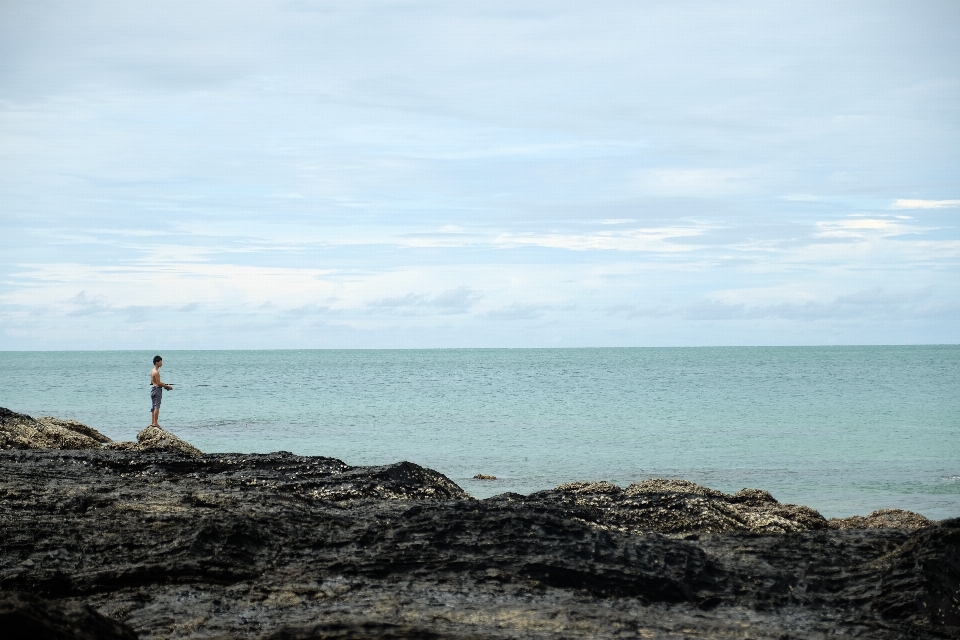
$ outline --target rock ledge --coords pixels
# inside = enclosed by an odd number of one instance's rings
[[[162,450],[178,452],[190,456],[203,455],[200,450],[178,437],[160,428],[149,426],[138,433],[136,442],[116,442],[92,428],[74,420],[65,420],[47,416],[36,418],[0,407],[0,450],[25,449],[70,450],[105,449],[127,451],[145,451]]]

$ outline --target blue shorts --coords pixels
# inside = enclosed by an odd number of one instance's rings
[[[161,404],[162,394],[163,388],[158,386],[151,386],[151,390],[150,393],[152,405],[151,408],[151,412],[159,409]]]

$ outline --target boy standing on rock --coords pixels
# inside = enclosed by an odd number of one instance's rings
[[[153,358],[154,367],[151,372],[151,381],[152,421],[150,426],[159,427],[158,420],[163,389],[173,390],[173,386],[168,384],[162,383],[159,371],[163,363],[161,356],[157,355]]]

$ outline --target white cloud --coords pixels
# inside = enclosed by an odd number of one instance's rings
[[[478,292],[467,286],[460,286],[455,288],[445,290],[435,296],[420,294],[408,293],[402,296],[396,296],[378,299],[368,303],[368,307],[379,310],[393,312],[417,312],[438,313],[446,315],[466,314],[480,296]]]
[[[25,265],[6,281],[9,290],[0,297],[2,304],[33,306],[66,305],[74,312],[103,311],[131,306],[183,306],[195,303],[211,306],[257,305],[272,302],[298,307],[306,302],[325,299],[333,293],[335,285],[323,278],[331,272],[323,270],[259,267],[227,264],[187,263],[180,262],[157,265],[118,266],[97,266],[63,263]]]
[[[532,320],[539,318],[552,309],[551,305],[524,303],[515,303],[505,307],[494,309],[486,313],[483,317],[487,319],[505,321]]]
[[[955,125],[955,84],[941,82],[960,45],[948,22],[904,4],[883,5],[867,26],[858,8],[835,2],[813,15],[800,2],[770,13],[760,1],[715,9],[670,2],[653,9],[645,3],[551,3],[518,12],[515,3],[493,0],[458,3],[344,3],[313,12],[286,12],[287,2],[248,3],[242,11],[213,13],[201,3],[176,3],[143,13],[115,0],[88,5],[32,3],[0,20],[6,63],[0,90],[0,341],[21,349],[13,330],[36,337],[31,346],[75,332],[66,346],[111,345],[116,327],[136,321],[150,339],[174,327],[219,339],[225,316],[238,326],[235,345],[298,344],[297,334],[271,322],[349,322],[382,328],[382,345],[412,329],[527,318],[506,341],[508,322],[488,322],[500,335],[464,330],[464,344],[524,344],[547,334],[522,328],[562,322],[579,341],[655,342],[643,329],[672,308],[670,341],[728,341],[737,339],[683,327],[680,309],[702,318],[769,308],[770,317],[809,316],[836,302],[851,314],[868,307],[848,292],[933,282],[944,305],[959,301],[960,226],[931,220],[959,210],[959,200],[897,199],[888,192],[959,198],[960,130]],[[747,300],[715,298],[717,290],[795,284],[803,295]],[[945,334],[919,328],[916,339],[942,339]],[[693,306],[707,298],[743,308]],[[896,337],[882,322],[875,335]]]
[[[710,297],[680,310],[685,317],[700,320],[751,319],[777,318],[781,319],[807,321],[835,318],[860,318],[872,316],[886,316],[923,312],[929,305],[928,301],[933,297],[934,286],[929,285],[909,290],[891,290],[881,286],[877,286],[831,296],[825,291],[804,291],[795,287],[769,288],[725,292],[719,297]]]
[[[912,199],[896,199],[890,208],[893,209],[931,209],[954,208],[960,207],[960,200],[956,199],[948,200],[934,200]]]
[[[664,196],[709,196],[728,195],[745,191],[750,187],[751,172],[743,170],[732,170],[712,168],[673,168],[663,169],[643,170],[636,175],[635,185],[641,193]]]
[[[828,221],[822,221],[815,223],[819,236],[825,237],[848,238],[859,238],[871,232],[877,232],[883,235],[897,235],[920,231],[918,229],[890,219],[878,218],[865,218],[855,217],[846,220]]]
[[[688,252],[699,248],[693,245],[668,242],[674,238],[697,236],[704,233],[705,228],[697,227],[669,227],[628,230],[617,232],[599,232],[591,234],[563,234],[559,233],[541,234],[525,234],[505,233],[498,236],[495,241],[495,245],[506,248],[521,246],[531,246],[578,251],[601,250],[609,250],[631,252]]]

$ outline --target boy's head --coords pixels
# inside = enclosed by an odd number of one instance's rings
[[[161,356],[157,355],[153,357],[153,364],[156,366],[161,363],[162,363],[162,359]]]

